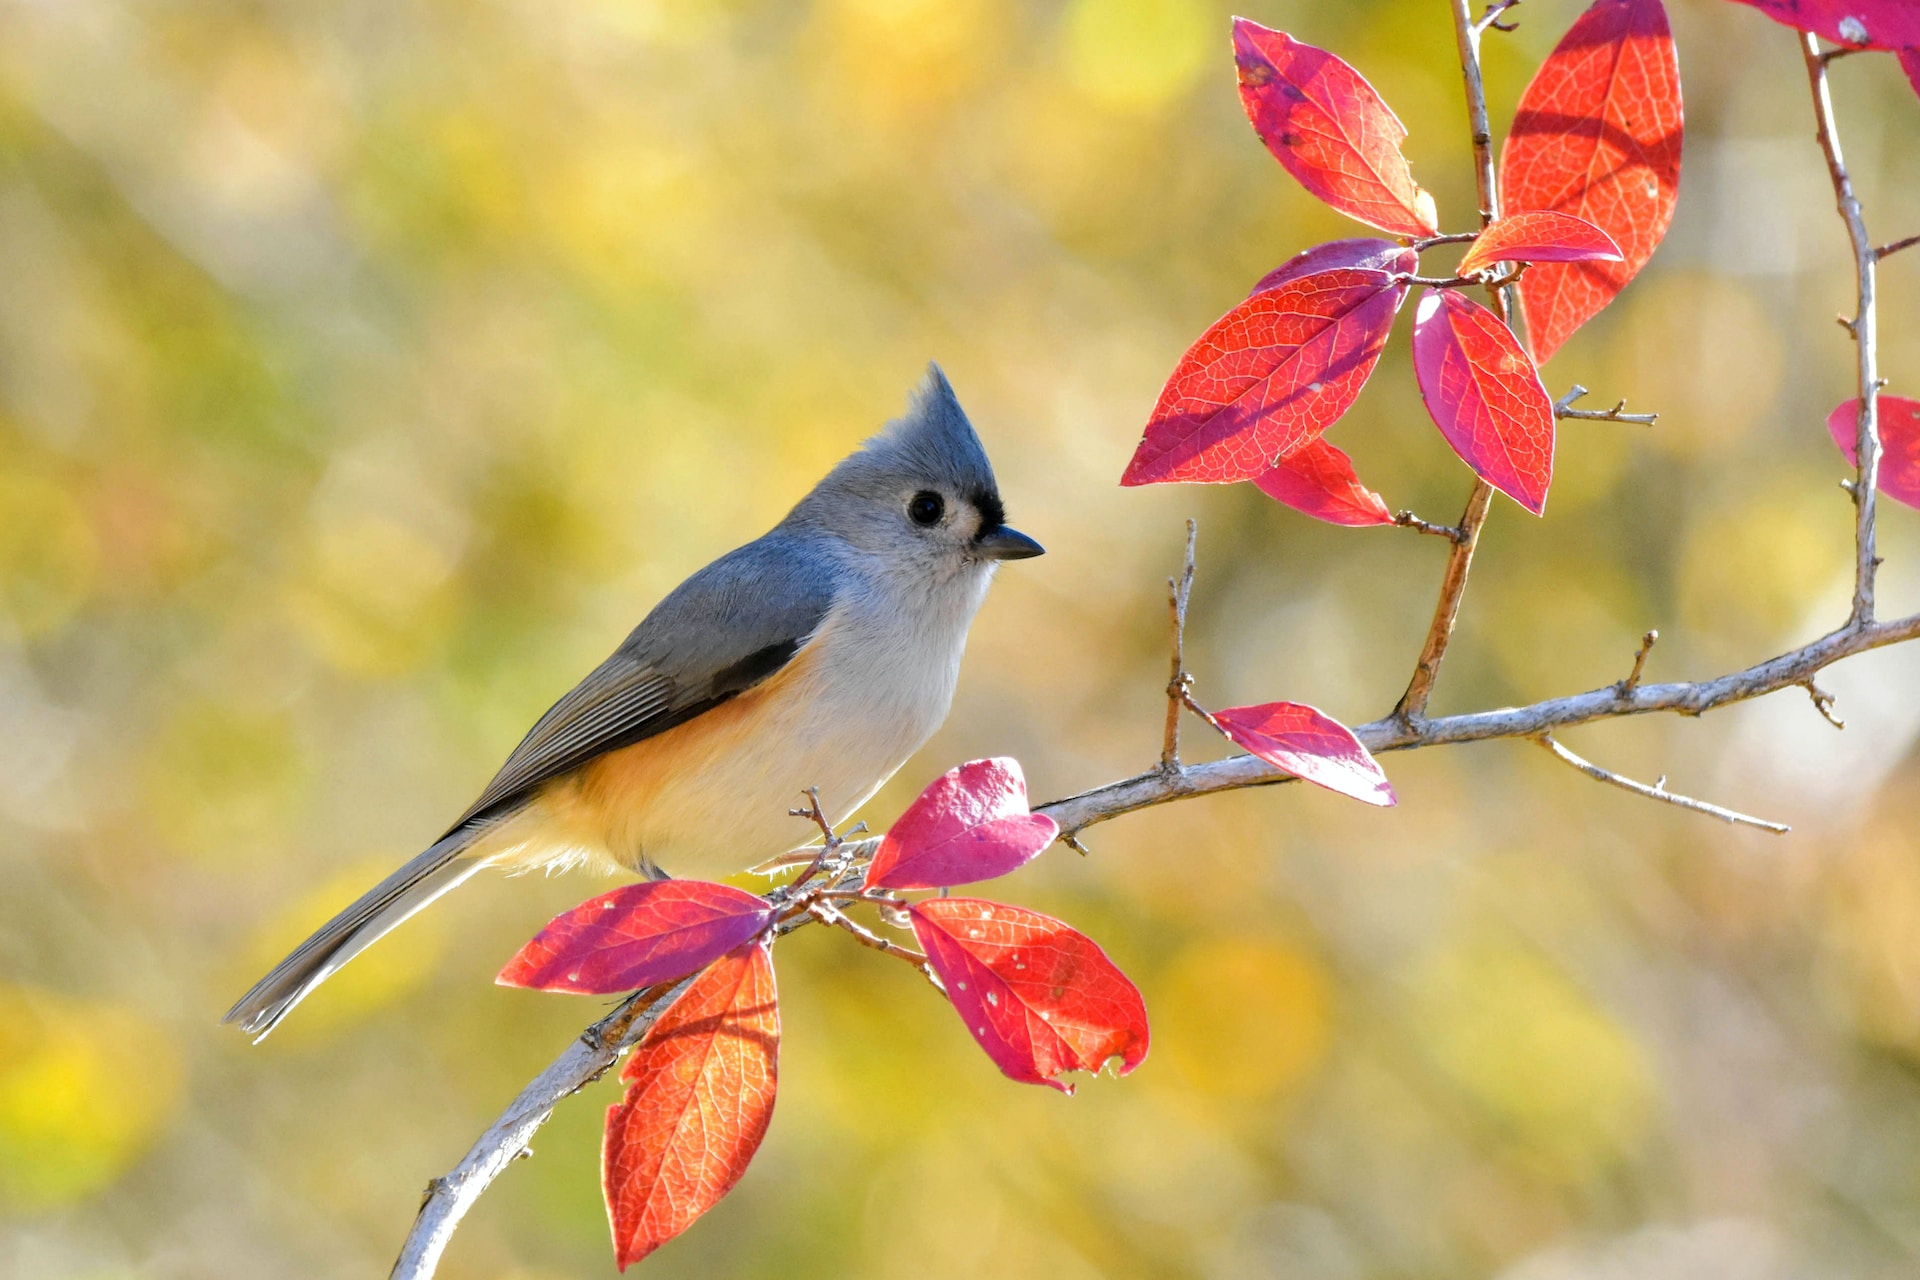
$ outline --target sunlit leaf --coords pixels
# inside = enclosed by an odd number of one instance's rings
[[[1299,253],[1261,279],[1253,288],[1254,293],[1270,290],[1296,279],[1319,272],[1342,268],[1387,272],[1391,274],[1412,274],[1418,270],[1419,253],[1396,242],[1377,238],[1351,238],[1320,244]]]
[[[1407,131],[1371,85],[1353,68],[1333,54],[1246,19],[1237,17],[1232,25],[1242,104],[1258,135],[1280,163],[1311,193],[1341,212],[1387,232],[1428,237],[1438,231],[1433,198],[1415,183],[1400,148]]]
[[[915,935],[970,1033],[1004,1074],[1015,1080],[1073,1091],[1057,1077],[1071,1070],[1098,1071],[1110,1058],[1120,1058],[1116,1074],[1127,1075],[1145,1058],[1150,1042],[1142,995],[1093,941],[1058,920],[1018,907],[976,899],[939,897],[918,903],[910,910]]]
[[[1349,409],[1377,361],[1408,288],[1383,271],[1340,269],[1313,273],[1252,295],[1219,320],[1187,351],[1163,389],[1138,448],[1123,477],[1123,486],[1180,480],[1219,483],[1251,479],[1267,471],[1278,458],[1319,435]]]
[[[1025,781],[1017,759],[996,758],[970,762],[947,772],[930,784],[884,835],[870,865],[866,883],[878,888],[901,889],[943,888],[996,878],[1028,862],[1051,844],[1059,830],[1052,818],[1029,812]]]
[[[1328,523],[1353,527],[1393,523],[1393,515],[1379,495],[1360,483],[1348,455],[1322,438],[1313,440],[1280,459],[1271,469],[1254,480],[1254,484],[1263,492],[1283,504]]]
[[[1504,207],[1513,211],[1552,210],[1578,216],[1605,230],[1622,252],[1622,262],[1545,263],[1528,271],[1519,282],[1531,351],[1544,362],[1585,322],[1607,305],[1648,261],[1669,225],[1676,204],[1682,147],[1683,115],[1678,65],[1665,12],[1659,0],[1597,0],[1572,27],[1536,73],[1523,96],[1503,148],[1500,171]]]
[[[1422,396],[1431,417],[1454,450],[1484,480],[1538,516],[1543,512],[1551,477],[1555,439],[1554,408],[1533,363],[1510,330],[1496,315],[1453,290],[1429,289],[1418,304],[1413,335],[1414,364]]]
[[[621,1076],[630,1085],[622,1101],[608,1109],[603,1152],[603,1184],[618,1264],[622,1271],[686,1229],[738,1182],[765,1135],[775,1102],[780,1025],[773,967],[767,947],[753,942],[722,957],[696,979],[643,1038]]]
[[[1459,275],[1472,275],[1499,262],[1562,263],[1623,260],[1618,246],[1606,232],[1580,217],[1548,210],[1527,210],[1504,217],[1487,227],[1472,244],[1456,268]]]
[[[1920,45],[1920,5],[1911,0],[1740,0],[1787,26],[1816,33],[1835,43],[1883,49]]]
[[[1347,727],[1309,705],[1287,702],[1272,703],[1232,708],[1210,714],[1209,719],[1220,732],[1248,752],[1301,779],[1375,806],[1393,806],[1398,798],[1371,753]]]
[[[1877,487],[1880,492],[1906,505],[1920,508],[1920,400],[1882,394],[1877,397],[1877,422],[1881,446]],[[1830,434],[1849,462],[1857,466],[1858,455],[1857,444],[1859,401],[1849,398],[1834,409],[1827,420]]]
[[[731,886],[701,881],[663,880],[625,885],[600,895],[552,919],[501,971],[495,980],[502,985],[587,994],[618,994],[685,976],[762,932],[773,919],[773,910],[763,898]]]

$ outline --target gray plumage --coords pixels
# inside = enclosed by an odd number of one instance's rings
[[[817,783],[839,811],[856,809],[944,718],[968,625],[998,560],[1039,554],[1039,545],[1004,526],[1001,499],[985,452],[940,369],[932,365],[904,416],[836,466],[772,531],[696,572],[657,605],[611,656],[541,716],[467,812],[434,844],[324,925],[236,1003],[225,1019],[262,1038],[308,992],[374,940],[485,865],[564,865],[587,856],[644,871],[696,861],[735,870],[799,842],[801,831],[782,823],[785,801]],[[754,691],[758,702],[721,720],[710,714]]]

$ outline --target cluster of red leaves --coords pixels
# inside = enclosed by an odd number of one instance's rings
[[[1365,78],[1337,56],[1245,19],[1234,20],[1234,47],[1242,104],[1258,136],[1290,175],[1332,208],[1400,238],[1341,240],[1308,249],[1262,279],[1247,298],[1210,327],[1180,360],[1154,408],[1122,484],[1252,481],[1276,500],[1330,523],[1358,526],[1393,523],[1387,504],[1359,480],[1348,456],[1322,438],[1357,398],[1374,367],[1439,225],[1431,196],[1418,186],[1400,149],[1407,130]],[[1500,179],[1508,214],[1485,228],[1468,248],[1452,282],[1429,290],[1415,310],[1414,363],[1424,403],[1442,435],[1477,475],[1537,515],[1543,511],[1552,472],[1556,416],[1536,368],[1642,268],[1671,220],[1678,183],[1682,117],[1677,65],[1661,0],[1596,0],[1561,41],[1526,91],[1503,150]],[[1532,350],[1497,315],[1459,293],[1459,284],[1489,282],[1522,265],[1518,289]]]
[[[508,963],[497,978],[501,984],[583,994],[616,994],[696,976],[641,1039],[621,1076],[627,1091],[608,1112],[603,1149],[603,1184],[618,1263],[623,1270],[681,1232],[737,1184],[767,1131],[776,1095],[780,1024],[771,950],[779,924],[828,899],[801,887],[763,897],[719,883],[664,880],[624,885],[557,916]],[[893,896],[903,890],[946,889],[1007,874],[1039,854],[1058,836],[1056,823],[1031,811],[1018,762],[994,758],[959,766],[931,784],[882,838],[868,867],[865,891],[842,891],[831,902],[868,901],[905,916],[958,1015],[995,1065],[1011,1079],[1072,1090],[1058,1078],[1069,1071],[1132,1070],[1147,1056],[1149,1032],[1142,995],[1094,942],[1059,920],[999,902],[944,897],[908,904]]]

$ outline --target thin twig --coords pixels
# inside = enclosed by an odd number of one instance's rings
[[[1429,277],[1413,274],[1396,275],[1394,279],[1410,284],[1438,288],[1463,288],[1471,286],[1483,286],[1495,289],[1502,289],[1518,281],[1530,264],[1521,262],[1511,270],[1497,277],[1488,277],[1480,273],[1442,277]]]
[[[1489,29],[1505,32],[1517,31],[1517,23],[1503,22],[1499,21],[1501,15],[1521,4],[1524,0],[1495,0],[1488,4],[1481,18],[1474,23],[1474,31],[1477,37]]]
[[[1168,578],[1169,615],[1171,634],[1171,671],[1166,691],[1168,700],[1164,727],[1161,768],[1169,773],[1180,770],[1179,749],[1179,724],[1182,701],[1192,680],[1184,665],[1184,634],[1190,597],[1196,569],[1197,521],[1189,517],[1183,571],[1178,579]]]
[[[1407,688],[1395,708],[1394,719],[1409,729],[1424,720],[1427,705],[1453,634],[1478,538],[1491,506],[1493,490],[1485,481],[1476,478],[1445,568],[1433,618]],[[1479,51],[1481,32],[1475,27],[1467,0],[1450,0],[1469,119],[1482,226],[1488,226],[1499,217],[1499,197]],[[1512,311],[1508,289],[1490,289],[1493,307],[1502,320],[1509,323]]]
[[[1649,656],[1659,638],[1658,630],[1651,629],[1643,634],[1641,645],[1636,653],[1629,675],[1616,686],[1620,697],[1629,697],[1639,685]]]
[[[1876,260],[1882,260],[1897,253],[1920,244],[1920,234],[1916,234],[1877,248],[1873,251],[1873,255]]]
[[[1458,527],[1434,524],[1419,518],[1410,510],[1403,510],[1395,514],[1393,522],[1396,526],[1410,529],[1423,534],[1443,537],[1456,544],[1463,540],[1465,533]]]
[[[1621,422],[1642,425],[1654,425],[1658,419],[1658,413],[1624,413],[1626,401],[1623,397],[1610,410],[1581,410],[1570,407],[1574,402],[1588,394],[1588,389],[1576,382],[1569,392],[1554,404],[1555,418],[1566,419]]]
[[[1877,410],[1878,394],[1875,268],[1877,257],[1843,158],[1827,76],[1830,58],[1821,54],[1819,37],[1801,32],[1801,44],[1813,100],[1818,142],[1825,156],[1839,214],[1847,228],[1855,261],[1857,303],[1855,316],[1846,325],[1856,344],[1858,412],[1856,442],[1858,475],[1851,496],[1856,508],[1855,588],[1850,622],[1857,627],[1873,622],[1875,605],[1875,532],[1877,485],[1881,454]]]
[[[1557,758],[1591,777],[1643,797],[1716,818],[1731,824],[1751,826],[1777,834],[1787,834],[1791,829],[1788,825],[1765,820],[1706,802],[1668,791],[1664,776],[1651,786],[1625,777],[1590,762],[1566,748],[1549,734],[1543,734],[1533,740]]]
[[[1410,240],[1409,245],[1417,252],[1442,244],[1459,243],[1466,243],[1477,240],[1485,228],[1470,232],[1443,234]]]
[[[919,971],[942,995],[946,994],[944,986],[929,964],[927,956],[912,948],[903,946],[870,931],[826,902],[817,901],[809,905],[808,912],[821,922],[844,930],[864,945],[887,955],[906,961]]]
[[[1835,710],[1835,699],[1833,695],[1820,688],[1815,679],[1810,676],[1801,683],[1808,693],[1818,713],[1837,730],[1844,730],[1846,726]]]

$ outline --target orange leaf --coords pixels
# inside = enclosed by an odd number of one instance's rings
[[[754,941],[713,962],[663,1015],[637,1047],[621,1077],[631,1084],[622,1102],[609,1108],[603,1150],[603,1183],[618,1264],[622,1271],[680,1233],[736,1185],[765,1135],[775,1101],[780,1026],[774,975],[768,947]]]
[[[1572,27],[1540,68],[1525,92],[1503,148],[1500,175],[1504,206],[1512,210],[1552,210],[1582,217],[1605,231],[1618,245],[1624,261],[1541,264],[1530,269],[1518,282],[1532,354],[1544,362],[1585,322],[1607,305],[1652,256],[1674,214],[1681,161],[1683,114],[1678,66],[1666,13],[1659,0],[1597,0]]]

